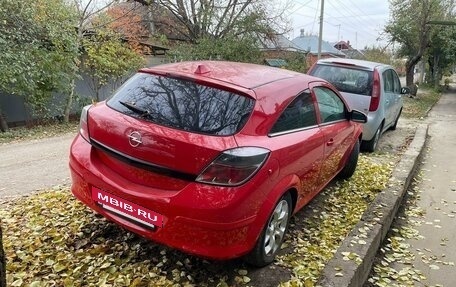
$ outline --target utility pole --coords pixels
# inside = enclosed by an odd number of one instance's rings
[[[318,51],[318,55],[317,57],[318,61],[321,57],[322,43],[323,23],[324,7],[324,0],[321,0],[321,8],[320,19],[319,36]]]

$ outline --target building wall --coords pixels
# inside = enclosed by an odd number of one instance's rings
[[[309,68],[315,63],[318,61],[318,54],[311,54],[310,52],[307,56],[307,64]],[[321,59],[333,58],[337,56],[330,54],[321,54]]]

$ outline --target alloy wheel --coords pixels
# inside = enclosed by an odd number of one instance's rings
[[[264,240],[264,251],[267,256],[274,254],[280,246],[284,237],[288,221],[290,209],[288,202],[283,198],[276,206],[273,212],[269,221]]]

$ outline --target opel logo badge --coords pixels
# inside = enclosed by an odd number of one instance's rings
[[[140,133],[136,131],[132,131],[128,136],[129,140],[129,144],[133,147],[138,147],[141,143],[142,145],[142,138]]]

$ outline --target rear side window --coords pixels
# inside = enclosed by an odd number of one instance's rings
[[[341,92],[343,92],[370,96],[372,90],[373,72],[365,70],[359,70],[347,67],[335,66],[321,64],[317,64],[310,74],[317,77],[322,78],[326,80],[332,84]]]
[[[387,92],[393,93],[400,94],[401,88],[401,84],[399,79],[395,71],[391,69],[384,71],[383,76],[384,89],[386,93]]]
[[[392,70],[387,70],[382,74],[383,80],[384,91],[387,92],[391,93],[394,92],[394,81],[393,77]]]
[[[293,130],[300,129],[312,126],[317,125],[317,121],[315,108],[310,92],[304,92],[296,97],[287,107],[281,115],[271,130],[271,133],[276,133],[289,131]]]
[[[338,97],[336,93],[329,89],[324,87],[318,87],[314,88],[314,92],[317,99],[318,105],[320,111],[320,115],[322,123],[326,123],[346,119],[346,109],[344,104],[342,100]]]
[[[200,85],[191,81],[147,74],[138,73],[126,82],[107,102],[108,106],[120,112],[133,117],[138,117],[157,124],[192,132],[213,135],[232,135],[241,129],[252,110],[254,105],[254,100],[245,96],[211,87]]]
[[[394,93],[399,94],[401,93],[401,83],[399,78],[397,74],[393,69],[392,71],[394,82]]]

